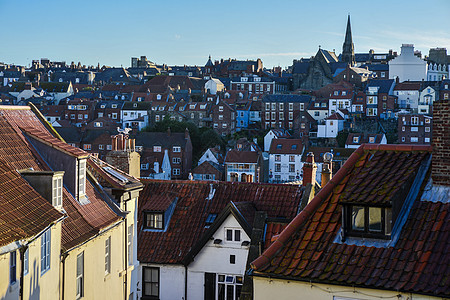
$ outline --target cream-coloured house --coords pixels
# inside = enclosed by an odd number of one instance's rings
[[[0,226],[0,258],[0,287],[0,298],[12,299],[137,299],[137,245],[136,224],[137,201],[142,185],[136,178],[98,159],[79,149],[66,144],[34,107],[1,106],[0,134],[2,138],[0,144],[0,194]],[[128,166],[128,170],[139,169],[139,157],[135,155],[131,140],[119,134],[121,143],[113,152],[123,164],[137,164],[136,168]],[[11,189],[16,192],[11,196]]]

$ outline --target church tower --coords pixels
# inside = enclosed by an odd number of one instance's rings
[[[355,64],[354,44],[353,44],[351,31],[350,18],[350,14],[348,17],[347,26],[344,44],[343,45],[343,49],[341,61],[349,63],[352,66],[356,65]]]

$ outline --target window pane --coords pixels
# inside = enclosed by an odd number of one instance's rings
[[[232,230],[228,229],[226,231],[226,237],[227,241],[232,241],[232,234],[233,234]]]
[[[221,300],[225,300],[225,285],[223,284],[218,284],[218,299]]]
[[[235,292],[235,299],[238,300],[240,299],[240,297],[242,286],[240,285],[236,285]]]
[[[363,231],[364,229],[364,207],[354,206],[352,208],[352,229],[355,230]]]
[[[369,231],[374,231],[381,232],[382,228],[381,221],[381,208],[371,207],[369,207]]]
[[[150,283],[145,283],[144,287],[145,295],[151,295],[151,288],[152,284]]]
[[[144,268],[144,281],[147,282],[151,282],[151,274],[152,270],[148,268]]]
[[[235,241],[240,241],[241,240],[240,237],[240,232],[241,234],[240,230],[235,230]]]
[[[386,208],[385,211],[385,233],[386,235],[390,235],[391,234],[392,226],[392,212],[391,208]]]
[[[155,268],[150,271],[152,271],[151,274],[152,274],[151,279],[152,282],[158,282],[158,269]]]
[[[151,295],[154,296],[158,296],[158,292],[159,288],[158,287],[158,283],[156,282],[157,283],[152,283],[151,286]]]
[[[234,296],[234,285],[227,285],[227,300],[233,300]]]

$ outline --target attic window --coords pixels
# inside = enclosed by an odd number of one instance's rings
[[[355,143],[359,143],[359,137],[353,137],[353,142]]]
[[[375,137],[369,137],[369,143],[375,143]]]
[[[147,229],[163,229],[163,223],[164,225],[163,219],[163,215],[162,213],[152,212],[145,212],[144,215],[144,228]]]
[[[390,207],[378,207],[358,205],[348,205],[344,207],[344,212],[346,223],[344,227],[346,228],[346,233],[350,236],[369,238],[379,238],[386,239],[390,238],[392,227],[392,211]]]
[[[61,176],[56,177],[56,175],[53,179],[52,190],[52,202],[53,206],[58,207],[62,206],[62,183],[63,177]]]
[[[83,159],[78,161],[78,199],[81,203],[86,197],[86,159]]]

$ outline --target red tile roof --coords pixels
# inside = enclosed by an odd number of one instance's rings
[[[220,182],[214,183],[199,181],[167,181],[143,180],[145,187],[139,198],[138,228],[141,230],[138,234],[138,258],[141,262],[164,263],[181,263],[190,250],[206,231],[205,224],[208,214],[220,214],[231,201],[235,203],[245,217],[251,218],[255,210],[267,212],[268,218],[283,218],[290,221],[296,214],[304,189],[300,186],[268,184]],[[162,207],[161,203],[167,204],[169,198],[174,200],[177,196],[178,200],[166,232],[145,230],[141,229],[143,224],[143,211]],[[214,195],[211,200],[207,200],[212,186],[215,190]]]
[[[0,106],[0,157],[13,169],[25,169],[32,168],[37,171],[50,170],[49,166],[45,163],[39,154],[28,141],[29,138],[37,139],[59,150],[76,157],[88,157],[87,153],[79,149],[72,147],[53,137],[40,120],[28,107],[6,106]],[[63,207],[68,216],[63,220],[62,229],[62,247],[65,251],[83,242],[94,236],[107,227],[122,219],[117,208],[104,200],[104,196],[100,194],[100,189],[96,188],[93,182],[87,179],[86,188],[86,194],[90,203],[81,205],[65,188],[63,194]],[[26,209],[37,208],[31,212],[37,215],[41,215],[43,219],[38,219],[34,222],[40,227],[41,222],[45,223],[47,219],[45,212],[36,213],[40,206],[44,207],[51,212],[53,207],[49,204],[42,206],[37,199],[35,204],[26,206]],[[36,198],[35,192],[24,193],[18,200],[11,196],[14,201],[20,201],[27,204],[27,196]],[[8,181],[4,178],[8,188],[15,190],[14,184],[21,180]],[[21,229],[34,225],[21,223]],[[23,207],[19,202],[16,207]]]
[[[419,164],[429,159],[431,147],[423,146],[369,145],[365,144],[356,151],[333,178],[286,228],[267,250],[257,259],[251,263],[254,275],[260,275],[305,281],[319,282],[350,286],[356,286],[425,294],[430,294],[446,297],[450,296],[449,276],[450,272],[450,202],[433,202],[416,199],[396,242],[392,245],[384,247],[354,245],[335,241],[341,227],[342,209],[341,200],[351,197],[350,191],[357,195],[358,201],[364,195],[368,197],[375,196],[374,203],[386,202],[380,194],[386,193],[384,197],[392,199],[392,192],[401,188],[403,182],[408,175],[418,171]],[[365,189],[357,187],[355,181],[365,184]]]
[[[0,159],[0,247],[8,244],[12,242],[30,238],[38,234],[51,224],[61,218],[64,215],[58,211],[45,199],[31,187],[28,183],[12,166],[8,164],[2,159]]]

